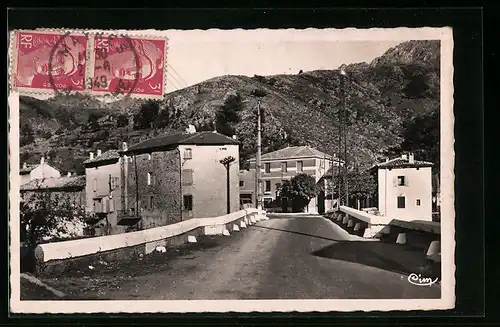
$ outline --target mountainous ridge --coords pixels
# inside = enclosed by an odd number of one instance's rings
[[[236,134],[241,142],[241,153],[244,160],[256,152],[256,108],[259,100],[264,111],[263,136],[263,152],[272,151],[288,145],[299,145],[306,144],[328,153],[338,152],[338,112],[340,108],[340,72],[336,70],[316,70],[295,75],[252,76],[230,75],[215,77],[192,86],[167,94],[160,102],[129,98],[113,102],[102,102],[94,98],[79,94],[64,97],[58,96],[43,101],[27,97],[20,98],[21,162],[38,162],[41,155],[48,155],[55,165],[64,171],[81,171],[81,163],[90,151],[118,148],[123,140],[131,144],[157,135],[182,131],[191,123],[199,130],[212,130],[216,128],[226,134]],[[402,123],[412,117],[439,110],[439,41],[408,41],[390,49],[370,63],[349,64],[346,69],[348,76],[345,83],[346,105],[348,113],[348,140],[350,161],[363,165],[370,165],[382,155],[383,151],[400,143]],[[73,157],[70,162],[65,157]]]

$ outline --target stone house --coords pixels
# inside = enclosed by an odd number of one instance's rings
[[[47,163],[44,157],[42,157],[39,164],[34,165],[30,165],[25,162],[20,170],[20,186],[34,180],[38,179],[53,178],[57,178],[61,176],[60,171]]]
[[[219,161],[231,155],[235,160],[229,167],[230,205],[230,212],[239,211],[239,146],[237,141],[233,139],[215,132],[197,132],[191,131],[186,133],[158,137],[147,140],[134,145],[129,148],[125,147],[120,153],[121,159],[121,185],[123,192],[121,199],[121,208],[125,209],[119,220],[138,222],[139,228],[149,228],[171,224],[187,219],[219,216],[227,213],[227,183],[226,169]]]

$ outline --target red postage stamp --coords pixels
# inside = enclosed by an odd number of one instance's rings
[[[87,66],[86,61],[87,39],[86,35],[77,33],[30,31],[15,31],[11,56],[12,64],[11,77],[11,85],[14,90],[21,90],[32,92],[52,93],[72,91],[84,91]]]
[[[164,92],[166,50],[167,44],[166,39],[159,39],[120,35],[106,34],[97,34],[92,36],[92,42],[91,59],[92,65],[87,83],[93,95],[117,94],[129,94],[136,97],[154,98],[163,96]]]

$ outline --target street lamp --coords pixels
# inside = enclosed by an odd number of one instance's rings
[[[227,212],[229,215],[230,211],[230,164],[235,161],[235,158],[231,156],[229,156],[222,159],[221,158],[220,163],[226,168],[227,178]]]
[[[347,184],[347,176],[344,176],[343,172],[347,169],[347,152],[346,139],[347,135],[346,118],[347,117],[345,105],[345,89],[346,65],[342,64],[339,68],[340,74],[340,84],[341,106],[341,110],[339,110],[339,123],[338,152],[339,150],[338,159],[338,170],[339,174],[338,179],[338,207],[340,210],[341,195],[342,191],[341,186],[342,181],[346,186],[346,198],[343,200],[347,202],[348,191]],[[341,169],[341,163],[340,154],[342,146],[342,133],[344,133],[344,170]]]

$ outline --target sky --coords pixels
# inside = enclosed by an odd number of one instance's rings
[[[167,65],[167,92],[171,92],[203,81],[220,75],[252,75],[297,74],[300,70],[307,71],[322,69],[336,69],[342,64],[368,62],[381,55],[390,48],[405,40],[342,40],[330,39],[318,35],[310,37],[297,37],[290,33],[278,35],[274,33],[241,31],[237,33],[226,33],[221,37],[214,37],[204,31],[196,33],[189,33],[185,31],[167,31],[168,42]]]

